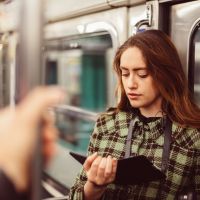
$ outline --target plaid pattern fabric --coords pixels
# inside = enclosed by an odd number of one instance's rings
[[[103,199],[113,200],[148,199],[148,200],[155,199],[177,199],[178,195],[189,187],[193,187],[196,193],[198,199],[200,199],[200,132],[196,129],[188,128],[184,128],[173,122],[172,127],[172,142],[170,148],[170,154],[168,166],[166,173],[166,178],[163,182],[157,181],[153,181],[148,183],[137,185],[128,185],[126,186],[113,184],[109,184],[102,198]],[[97,121],[92,135],[91,136],[90,142],[88,150],[88,155],[89,155],[97,151],[99,155],[106,157],[109,155],[118,159],[123,158],[125,154],[125,145],[128,132],[128,128],[131,120],[136,118],[136,122],[133,131],[131,150],[131,156],[138,155],[145,155],[157,168],[161,169],[162,154],[164,141],[162,123],[162,118],[157,118],[156,120],[149,122],[144,122],[136,115],[130,112],[120,112],[116,113],[111,113],[102,114]],[[83,187],[87,179],[87,177],[84,170],[82,169],[70,191],[70,199],[77,200],[83,199]]]

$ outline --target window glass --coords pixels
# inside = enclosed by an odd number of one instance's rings
[[[85,109],[97,112],[105,110],[107,103],[107,78],[106,73],[107,67],[107,55],[112,45],[110,34],[102,33],[97,35],[87,35],[83,37],[66,39],[62,39],[53,41],[48,41],[46,45],[46,49],[45,53],[46,57],[45,61],[46,65],[46,70],[45,80],[46,84],[57,84],[62,86],[66,89],[67,93],[67,98],[65,103],[69,105],[80,107]]]
[[[95,122],[77,118],[75,115],[73,116],[68,115],[60,113],[57,113],[56,119],[58,128],[59,128],[59,141],[58,139],[59,144],[68,149],[72,151],[75,151],[84,154],[86,154],[87,149],[90,136],[94,128],[94,126]]]
[[[51,162],[48,168],[46,169],[45,174],[50,178],[52,183],[52,179],[58,183],[59,185],[63,185],[64,187],[69,189],[73,184],[78,173],[79,173],[81,166],[74,158],[70,156],[69,152],[71,151],[80,153],[81,154],[86,155],[87,147],[88,147],[89,139],[94,127],[95,122],[84,120],[79,119],[71,116],[64,115],[60,113],[58,113],[56,118],[61,121],[63,122],[59,124],[59,137],[57,147],[57,153],[53,160]]]
[[[44,50],[45,84],[50,85],[52,84],[61,86],[66,89],[67,97],[64,103],[68,106],[76,106],[79,110],[83,108],[87,112],[91,111],[96,113],[98,112],[105,111],[108,103],[108,88],[109,81],[107,80],[108,76],[108,68],[112,68],[110,60],[114,60],[111,56],[112,46],[112,40],[109,34],[105,32],[90,34],[91,35],[75,36],[68,38],[63,38],[46,42]],[[77,152],[86,155],[87,149],[89,142],[90,136],[93,131],[95,122],[94,120],[89,120],[84,114],[81,118],[75,111],[72,116],[72,114],[65,112],[56,112],[56,123],[59,130],[58,149],[58,153],[45,172],[48,177],[67,188],[70,188],[74,182],[76,176],[80,169],[81,165],[69,155],[69,151]]]
[[[194,38],[193,45],[194,43],[194,94],[195,100],[200,107],[200,27],[196,32]]]
[[[97,112],[106,110],[107,100],[107,76],[106,72],[108,67],[107,55],[112,47],[112,41],[110,35],[104,32],[91,35],[77,36],[69,38],[63,38],[58,40],[47,41],[45,47],[45,83],[49,85],[53,84],[62,86],[66,91],[67,95],[64,104],[72,106],[89,111]],[[76,117],[76,113],[72,116],[65,113],[57,113],[56,120],[57,126],[59,130],[59,145],[61,145],[67,149],[85,154],[86,153],[90,135],[91,135],[95,123],[87,120],[83,121]],[[84,119],[84,117],[80,119]]]

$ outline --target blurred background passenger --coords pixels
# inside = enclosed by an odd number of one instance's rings
[[[55,128],[53,118],[47,110],[48,107],[60,103],[64,97],[64,93],[59,87],[42,87],[42,86],[32,90],[16,108],[7,108],[0,111],[0,200],[23,200],[28,199],[28,191],[30,188],[30,171],[32,159],[33,157],[37,139],[39,127],[41,127],[42,147],[42,152],[44,156],[45,165],[55,152],[55,142],[57,133],[57,129]]]

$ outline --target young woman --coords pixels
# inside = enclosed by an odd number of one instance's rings
[[[117,93],[119,96],[119,103],[115,109],[111,109],[106,113],[101,115],[98,119],[91,138],[88,150],[88,157],[80,174],[70,192],[70,199],[77,200],[81,199],[90,200],[105,199],[112,200],[143,199],[177,199],[182,194],[187,193],[188,189],[193,190],[194,198],[200,199],[200,133],[198,128],[200,127],[200,110],[191,97],[186,80],[177,51],[167,35],[158,30],[149,30],[131,37],[118,49],[114,61],[114,68],[118,76],[118,86]],[[115,179],[117,164],[117,160],[126,157],[144,155],[159,169],[167,176],[164,180],[153,181],[137,184],[122,185],[115,183]]]

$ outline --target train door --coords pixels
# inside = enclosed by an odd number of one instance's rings
[[[45,172],[45,176],[43,184],[45,186],[54,180],[54,187],[63,194],[66,193],[66,189],[71,187],[81,166],[67,153],[70,151],[75,151],[86,155],[90,135],[92,132],[96,118],[96,113],[105,111],[107,107],[113,106],[114,102],[115,77],[112,68],[112,63],[114,54],[118,46],[127,39],[127,24],[123,22],[127,21],[127,8],[123,7],[110,10],[98,12],[94,14],[90,14],[49,24],[45,28],[45,34],[44,57],[43,61],[44,65],[44,84],[50,84],[61,85],[67,92],[67,97],[65,103],[62,107],[57,108],[58,111],[56,117],[58,126],[60,131],[58,143],[58,147],[59,153]],[[50,194],[53,196],[58,196],[58,194]]]
[[[192,1],[183,3],[170,6],[170,18],[171,19],[169,26],[169,33],[179,52],[183,66],[187,76],[189,84],[190,90],[194,93],[194,97],[196,102],[200,107],[200,11],[199,13],[200,7],[200,1]]]

